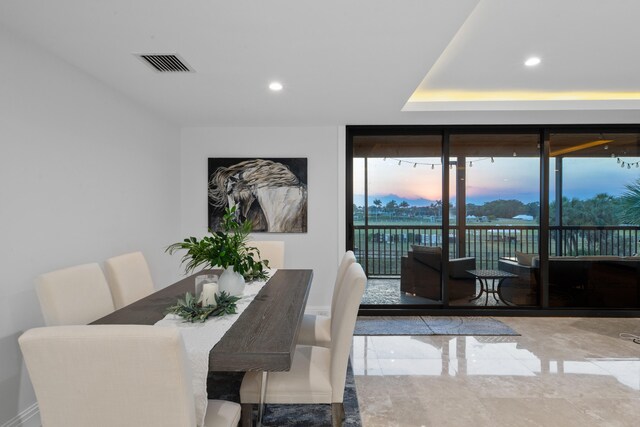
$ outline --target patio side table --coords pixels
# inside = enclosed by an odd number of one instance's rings
[[[508,302],[501,296],[501,286],[505,279],[511,278],[515,278],[519,277],[515,274],[500,270],[468,270],[466,271],[480,281],[480,291],[477,297],[470,299],[469,302],[479,299],[484,294],[486,294],[485,299],[485,306],[488,305],[489,294],[491,293],[496,301],[504,303],[506,305],[514,305]],[[489,281],[491,281],[491,286],[489,286]]]

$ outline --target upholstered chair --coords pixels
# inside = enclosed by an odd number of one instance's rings
[[[194,397],[185,348],[178,329],[136,325],[95,325],[91,326],[66,326],[31,329],[18,338],[38,402],[43,427],[103,427],[152,426],[157,427],[196,426]],[[240,405],[230,402],[209,400],[204,426],[237,426],[240,416]]]
[[[36,278],[36,289],[46,326],[71,325],[80,325],[89,323],[102,317],[114,311],[114,306],[109,288],[100,266],[96,262],[63,269],[47,273]]]
[[[150,271],[144,256],[141,252],[134,252],[110,258],[105,261],[105,271],[107,279],[112,295],[115,308],[119,309],[146,296],[154,292],[154,286]]]
[[[353,334],[360,302],[365,288],[366,276],[360,264],[354,263],[347,269],[343,284],[337,297],[331,327],[331,348],[316,346],[297,345],[293,358],[290,371],[268,373],[265,402],[283,404],[332,404],[332,426],[341,426],[344,415],[343,401],[347,367]],[[253,403],[259,403],[262,377],[259,372],[246,372],[240,390],[243,426],[251,424]]]
[[[355,254],[351,251],[347,251],[344,255],[339,266],[334,285],[332,299],[330,316],[309,314],[304,315],[298,339],[298,344],[305,345],[315,345],[329,347],[331,343],[331,320],[333,316],[336,305],[336,300],[343,285],[346,272],[350,265],[356,262]]]
[[[246,246],[258,248],[261,260],[269,260],[269,267],[275,269],[284,268],[285,248],[284,241],[248,241]]]

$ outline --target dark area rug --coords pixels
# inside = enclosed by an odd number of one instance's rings
[[[502,322],[490,317],[431,316],[405,316],[383,317],[370,317],[362,316],[357,319],[354,335],[469,335],[486,336],[521,335]]]
[[[331,404],[310,404],[306,405],[298,404],[266,404],[262,425],[271,427],[290,426],[321,427],[331,426]],[[209,399],[219,399],[233,401],[240,404],[239,391],[244,373],[226,372],[211,372],[208,378],[207,387]],[[351,362],[347,369],[344,397],[344,403],[345,418],[343,426],[360,427],[361,421]]]

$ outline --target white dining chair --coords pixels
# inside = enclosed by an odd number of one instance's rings
[[[329,316],[312,314],[304,314],[298,338],[298,344],[305,345],[315,345],[329,347],[331,342],[331,319],[333,318],[336,305],[336,300],[343,285],[346,272],[349,267],[356,262],[355,254],[351,251],[347,251],[343,256],[339,266],[334,285],[331,306],[331,311]]]
[[[89,323],[102,317],[114,311],[114,306],[109,288],[100,266],[96,262],[67,268],[43,274],[36,278],[36,290],[46,326],[71,325],[80,325]]]
[[[266,384],[265,402],[280,404],[332,404],[332,426],[340,426],[344,416],[343,401],[347,367],[353,334],[360,302],[365,288],[366,276],[361,266],[355,263],[349,266],[345,275],[345,282],[338,295],[331,328],[332,343],[330,348],[317,346],[297,345],[294,354],[290,371],[269,373]],[[243,426],[251,424],[253,404],[260,402],[262,376],[260,372],[247,372],[243,379],[240,390]]]
[[[144,256],[141,252],[133,252],[110,258],[105,261],[105,270],[107,281],[111,290],[114,304],[117,310],[129,304],[149,295],[154,292],[154,287],[153,282],[149,268]]]
[[[277,269],[284,268],[285,250],[285,245],[284,241],[248,241],[246,246],[257,248],[260,253],[260,258],[263,260],[268,260],[270,268]]]
[[[152,426],[157,427],[196,426],[194,397],[185,348],[178,329],[136,325],[94,325],[90,326],[65,326],[30,329],[18,339],[37,399],[43,427],[103,427]],[[204,425],[208,427],[237,426],[240,419],[240,404],[225,401],[209,400]]]

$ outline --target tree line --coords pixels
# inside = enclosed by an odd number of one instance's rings
[[[623,224],[640,225],[640,177],[632,183],[626,185],[626,191],[619,197],[602,193],[588,199],[562,197],[562,225],[585,225],[598,226]],[[512,218],[519,215],[531,215],[535,221],[539,218],[540,206],[539,202],[524,203],[515,199],[503,200],[488,201],[481,205],[470,203],[466,205],[467,215],[473,215],[477,217],[486,217],[490,220],[498,218]],[[441,217],[442,209],[442,200],[437,200],[426,206],[411,206],[405,201],[398,203],[394,199],[383,205],[381,199],[375,199],[369,207],[369,213],[379,217],[391,217],[395,216],[412,217],[422,217],[426,216]],[[556,203],[554,199],[549,206],[551,223],[556,224]],[[354,205],[354,213],[364,215],[363,207]],[[455,206],[451,206],[451,211],[455,213]]]

